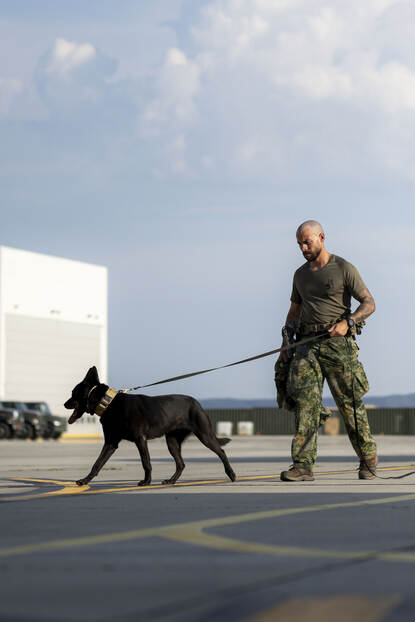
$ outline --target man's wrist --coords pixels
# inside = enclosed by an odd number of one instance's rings
[[[346,320],[348,327],[348,329],[351,330],[355,327],[355,323],[354,319],[350,316],[349,316],[344,319]]]

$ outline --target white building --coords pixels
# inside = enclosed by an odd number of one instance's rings
[[[0,399],[27,401],[47,401],[54,414],[69,416],[70,412],[63,407],[63,403],[69,398],[73,387],[82,379],[90,366],[96,365],[102,382],[107,381],[107,268],[100,266],[0,246]],[[98,418],[85,415],[67,429],[69,434],[101,434],[101,428]]]

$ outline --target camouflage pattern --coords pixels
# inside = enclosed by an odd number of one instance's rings
[[[279,408],[294,412],[295,410],[295,401],[287,394],[287,384],[288,376],[291,360],[284,361],[283,359],[278,359],[275,364],[274,370],[275,372],[275,383],[277,391],[277,401]]]
[[[277,402],[279,408],[295,413],[296,407],[296,402],[287,392],[287,383],[291,360],[284,361],[282,358],[276,361],[274,369],[275,373],[275,383],[277,391]],[[331,411],[329,408],[322,406],[320,414],[319,425],[321,425],[331,416]]]
[[[322,400],[323,381],[326,379],[338,409],[343,418],[348,435],[358,457],[370,458],[376,455],[376,444],[370,432],[366,410],[362,400],[363,395],[369,390],[369,384],[362,365],[358,360],[358,347],[351,336],[331,338],[298,348],[286,372],[285,397],[280,397],[282,403],[292,400],[295,404],[294,408],[296,424],[296,432],[292,442],[292,458],[295,465],[312,470],[317,454],[317,442],[318,428],[321,423],[321,412],[326,419],[329,413],[323,411]],[[276,363],[276,383],[281,395],[282,361]],[[358,424],[359,442],[356,435],[354,420],[353,392]]]

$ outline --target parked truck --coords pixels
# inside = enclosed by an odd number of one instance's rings
[[[26,438],[26,430],[24,417],[17,409],[11,408],[0,408],[0,440],[3,440],[15,438]]]
[[[48,405],[46,402],[29,402],[2,400],[0,403],[0,408],[12,409],[17,410],[24,419],[25,431],[26,437],[32,440],[37,438],[52,439],[56,439],[60,437],[62,433],[66,430],[67,424],[66,418],[52,414]]]

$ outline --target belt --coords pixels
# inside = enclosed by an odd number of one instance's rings
[[[328,331],[329,325],[326,329],[314,330],[309,330],[305,331],[301,328],[298,333],[298,338],[299,340],[306,337],[318,336],[326,334]]]
[[[314,324],[300,324],[298,329],[298,333],[304,336],[309,335],[322,334],[327,331],[330,327],[344,319],[346,319],[342,317],[328,323]]]

